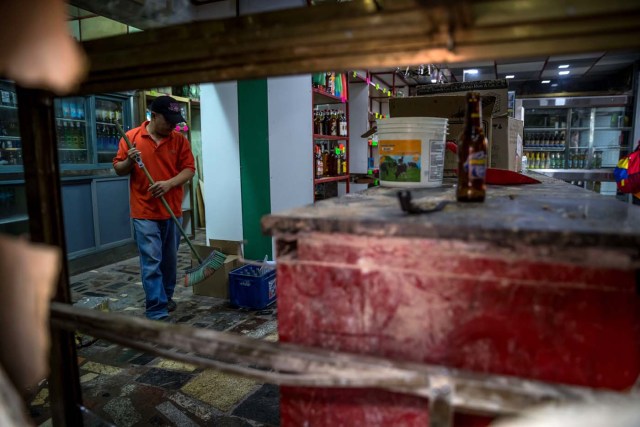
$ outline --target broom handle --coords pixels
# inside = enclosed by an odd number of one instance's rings
[[[186,233],[181,226],[180,223],[165,199],[164,196],[160,196],[162,203],[168,212],[171,216],[177,227],[199,262],[199,264],[203,264],[203,260],[188,237]],[[124,131],[118,122],[115,122],[116,127],[119,132],[129,148],[129,149],[134,148],[133,145]],[[146,168],[143,163],[141,164],[139,163],[140,168],[142,169],[149,181],[152,186],[155,182]]]

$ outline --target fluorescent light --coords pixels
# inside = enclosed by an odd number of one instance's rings
[[[557,87],[559,85],[556,83],[550,85],[553,87]]]
[[[562,64],[564,65],[559,65],[558,68],[560,69],[564,69],[569,68],[569,65],[567,64]]]
[[[544,84],[549,84],[550,82],[550,80],[542,80],[541,83]]]
[[[559,75],[566,75],[570,74],[570,71],[568,70],[564,70],[566,71],[559,71]]]
[[[506,75],[505,78],[507,79],[511,79],[515,78],[515,75]]]
[[[431,79],[431,83],[437,83],[437,79]]]
[[[466,70],[463,70],[463,74],[470,74],[474,75],[478,74],[478,70],[476,69],[470,69]]]

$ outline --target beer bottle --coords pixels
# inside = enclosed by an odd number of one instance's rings
[[[467,102],[464,129],[463,133],[461,137],[462,142],[458,157],[458,173],[457,200],[463,202],[481,202],[485,200],[486,189],[485,178],[487,163],[487,143],[482,126],[481,107],[481,97],[479,93],[473,92],[467,92]]]

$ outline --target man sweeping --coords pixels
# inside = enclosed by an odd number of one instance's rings
[[[133,145],[130,149],[125,140],[121,138],[116,156],[113,160],[113,167],[119,176],[130,174],[130,212],[133,223],[135,238],[139,252],[142,282],[146,298],[146,318],[169,321],[169,312],[176,310],[176,304],[172,299],[177,279],[177,253],[180,240],[180,233],[177,225],[163,205],[163,197],[181,224],[183,192],[183,185],[194,176],[195,168],[194,159],[188,139],[175,130],[176,125],[186,121],[182,115],[179,103],[170,96],[162,96],[155,99],[150,106],[151,119],[125,133]],[[142,168],[134,167],[139,159],[143,159],[146,169],[156,182],[152,186]]]

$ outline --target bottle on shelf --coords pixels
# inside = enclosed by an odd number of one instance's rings
[[[329,110],[324,110],[323,113],[323,130],[322,134],[325,135],[330,135],[330,117]]]
[[[80,122],[76,122],[77,132],[76,130],[78,137],[78,147],[81,148],[86,148],[84,130],[81,126]]]
[[[64,143],[63,136],[64,135],[63,130],[63,125],[61,120],[60,119],[56,119],[56,132],[58,143],[61,147]]]
[[[329,174],[329,153],[326,144],[323,144],[322,153],[322,157],[323,171],[322,175],[324,176],[328,176]]]
[[[341,148],[341,155],[343,160],[342,163],[342,175],[346,175],[347,173],[347,166],[346,150],[346,146],[343,145]]]
[[[326,91],[331,94],[333,94],[335,90],[335,85],[334,74],[331,72],[326,72]]]
[[[337,157],[334,149],[331,148],[331,144],[329,144],[329,157],[328,155],[329,161],[329,175],[332,176],[336,176],[337,174]]]
[[[314,155],[315,159],[315,177],[320,179],[323,175],[323,167],[322,154],[321,149],[319,144],[315,144],[315,151]]]
[[[602,152],[597,151],[595,152],[594,153],[594,157],[593,162],[594,168],[601,168],[602,166]]]
[[[11,106],[11,98],[10,91],[2,89],[0,92],[1,102],[3,106]]]
[[[343,165],[342,164],[343,160],[341,155],[341,151],[339,147],[335,147],[334,149],[334,153],[336,158],[336,175],[342,175],[342,173]]]
[[[348,134],[347,124],[346,115],[343,111],[340,116],[340,127],[339,125],[340,133],[339,131],[340,136],[345,136],[345,138]]]
[[[329,135],[334,136],[338,136],[338,120],[337,113],[335,110],[331,110],[330,117],[330,131]]]
[[[314,129],[314,134],[322,134],[322,123],[321,112],[317,110],[314,113],[313,123]]]

